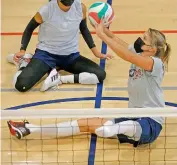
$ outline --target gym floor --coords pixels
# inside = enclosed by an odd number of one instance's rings
[[[128,95],[127,90],[128,71],[130,64],[117,57],[108,47],[107,52],[114,55],[114,59],[105,62],[105,71],[107,72],[107,78],[102,85],[63,84],[56,91],[52,90],[42,93],[39,90],[42,83],[38,83],[33,89],[26,93],[20,93],[15,90],[12,85],[12,78],[17,68],[6,61],[6,56],[10,53],[14,53],[19,51],[22,34],[27,24],[40,7],[45,4],[48,0],[2,0],[2,31],[1,36],[2,40],[1,63],[1,109],[5,109],[12,108],[17,110],[21,108],[26,109],[54,109],[67,108],[71,109],[82,108],[122,108],[127,107],[127,99]],[[45,140],[40,140],[39,136],[30,136],[30,140],[27,139],[20,141],[10,136],[6,123],[6,121],[2,121],[2,132],[1,165],[24,164],[33,164],[37,165],[46,164],[55,165],[60,164],[75,165],[88,164],[88,157],[94,159],[96,165],[157,165],[177,165],[177,118],[167,118],[162,132],[159,138],[151,146],[145,146],[135,149],[130,145],[123,145],[118,143],[116,139],[105,139],[97,138],[96,153],[90,156],[90,141],[91,137],[88,135],[79,136],[72,138]],[[169,0],[171,1],[161,0],[157,1],[151,0],[140,0],[132,1],[126,0],[122,1],[114,0],[111,2],[115,12],[115,19],[110,28],[118,36],[123,39],[128,43],[131,43],[139,36],[150,27],[163,31],[167,38],[167,42],[171,45],[172,49],[171,56],[168,67],[162,86],[164,90],[165,99],[168,106],[177,106],[177,67],[176,63],[177,59],[177,49],[176,45],[177,37],[177,0]],[[82,55],[100,64],[100,60],[93,55],[85,43],[81,35],[80,40],[80,51]],[[35,32],[28,47],[27,52],[34,53],[37,42],[37,36]],[[102,45],[101,40],[93,33],[94,40],[99,50],[105,51],[106,47]],[[57,119],[49,120],[29,120],[35,124],[44,124],[55,123]],[[96,0],[81,0],[88,7]],[[89,29],[93,32],[95,31],[88,22]],[[61,71],[61,74],[68,74],[68,73]],[[91,139],[94,140],[94,135]],[[106,0],[101,1],[106,2]]]

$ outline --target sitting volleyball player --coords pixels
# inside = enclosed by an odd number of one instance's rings
[[[17,90],[21,92],[24,92],[32,88],[46,73],[50,72],[49,76],[44,82],[41,88],[41,91],[44,91],[53,86],[64,83],[96,84],[103,81],[105,79],[106,75],[105,71],[100,68],[97,64],[90,60],[80,55],[79,50],[79,28],[88,46],[96,57],[109,59],[112,57],[109,55],[104,55],[99,52],[96,47],[94,43],[91,35],[88,29],[86,22],[86,8],[84,4],[81,4],[81,0],[54,0],[49,2],[39,10],[29,23],[26,28],[23,34],[21,44],[21,48],[19,53],[13,54],[8,56],[8,61],[12,63],[16,64],[20,67],[18,71],[14,77],[14,85]],[[39,42],[36,50],[34,55],[32,56],[29,54],[25,54],[28,45],[33,32],[40,24],[39,33]],[[75,75],[60,76],[54,68],[59,67],[59,68],[74,74]]]
[[[162,90],[160,86],[163,79],[164,73],[164,65],[168,63],[169,58],[170,46],[166,43],[166,39],[164,35],[160,32],[154,29],[150,29],[146,32],[145,32],[143,37],[136,40],[133,45],[129,45],[120,39],[116,37],[113,33],[106,28],[103,28],[102,23],[96,27],[97,35],[110,46],[111,49],[115,51],[117,55],[123,59],[132,63],[129,73],[128,89],[129,97],[129,108],[145,108],[149,107],[153,108],[158,107],[164,108],[165,104]],[[117,136],[121,143],[131,143],[136,147],[137,145],[150,143],[154,141],[159,135],[162,129],[162,125],[165,119],[161,117],[143,117],[141,118],[116,118],[112,120],[104,119],[100,118],[86,119],[81,119],[68,122],[59,123],[55,125],[44,125],[40,126],[31,124],[25,121],[23,122],[18,122],[8,121],[8,124],[11,134],[15,136],[20,139],[30,134],[38,133],[39,134],[60,137],[75,135],[85,133],[94,133],[100,137],[107,138],[113,137]]]

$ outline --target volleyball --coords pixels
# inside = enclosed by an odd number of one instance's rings
[[[96,2],[94,3],[90,6],[90,7],[88,11],[88,17],[90,21],[91,24],[95,26],[95,25],[99,24],[102,18],[104,18],[103,20],[103,24],[107,27],[111,24],[114,18],[114,11],[112,7],[108,3],[102,2]]]

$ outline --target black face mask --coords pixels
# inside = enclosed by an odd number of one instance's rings
[[[140,53],[144,51],[140,48],[144,45],[145,45],[144,41],[139,37],[134,43],[134,48],[137,53]]]
[[[74,2],[74,0],[60,0],[61,3],[66,6],[71,6]]]
[[[74,2],[74,0],[60,0],[61,3],[65,6],[71,6]]]

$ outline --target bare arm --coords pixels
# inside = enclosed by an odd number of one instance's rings
[[[137,54],[130,51],[126,48],[114,40],[103,33],[102,33],[98,35],[116,54],[121,58],[124,59],[124,60],[136,65],[148,71],[152,71],[153,65],[153,59],[150,57],[146,57],[137,55]]]
[[[125,47],[126,48],[128,48],[128,43],[127,43],[121,39],[116,36],[114,36],[116,35],[107,28],[104,28],[104,33],[109,37],[119,44]]]
[[[40,24],[44,23],[43,22],[43,20],[40,14],[38,13],[40,12],[37,12],[34,17],[37,23],[38,22]]]

